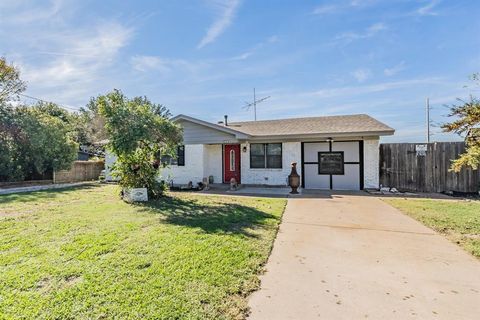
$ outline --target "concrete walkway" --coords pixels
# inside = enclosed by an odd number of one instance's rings
[[[449,241],[375,197],[348,195],[337,195],[319,199],[290,199],[270,258],[266,266],[267,271],[261,278],[261,289],[252,295],[249,302],[251,309],[250,319],[462,319],[480,319],[480,262]]]
[[[0,188],[0,195],[5,195],[7,194],[20,193],[38,191],[54,189],[58,189],[71,187],[78,186],[86,184],[90,184],[93,182],[89,181],[91,182],[80,182],[72,183],[54,184],[31,186],[22,187],[8,188],[4,189]]]

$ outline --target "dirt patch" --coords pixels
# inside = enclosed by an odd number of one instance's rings
[[[70,287],[74,286],[82,282],[83,281],[83,277],[80,275],[72,274],[74,275],[68,275],[68,276],[64,278],[64,282],[63,287],[67,288]]]

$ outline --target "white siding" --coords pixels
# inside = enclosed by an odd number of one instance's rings
[[[304,146],[304,161],[307,162],[318,162],[318,152],[328,152],[329,150],[329,143],[327,142],[320,142],[318,143],[305,143]]]
[[[344,175],[332,175],[332,189],[337,190],[360,190],[360,164],[344,164]]]
[[[301,174],[301,142],[284,142],[282,145],[282,169],[250,169],[250,149],[249,144],[241,144],[241,183],[244,184],[272,185],[283,186],[287,185],[287,178],[291,171],[291,162],[297,162],[297,171],[300,176]],[[246,152],[243,152],[243,147],[247,147]]]
[[[180,121],[179,123],[183,129],[183,136],[184,144],[202,144],[227,143],[229,142],[234,143],[237,141],[234,135],[216,130],[208,127],[197,124],[187,121]]]
[[[343,151],[344,153],[344,162],[359,162],[360,160],[360,155],[359,144],[358,140],[353,142],[333,142],[332,145],[332,151]]]
[[[318,172],[318,164],[306,164],[304,165],[305,175],[305,189],[330,189],[330,176],[328,175],[319,175]]]
[[[379,188],[379,139],[373,139],[371,140],[364,140],[364,188]]]

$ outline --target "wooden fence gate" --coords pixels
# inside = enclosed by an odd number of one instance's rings
[[[427,144],[405,143],[389,143],[380,145],[380,184],[389,187],[394,187],[401,191],[432,192],[446,192],[453,191],[470,193],[479,191],[480,181],[480,174],[479,170],[473,170],[469,168],[463,168],[460,173],[449,172],[451,161],[457,158],[465,150],[465,146],[464,142],[436,142]]]

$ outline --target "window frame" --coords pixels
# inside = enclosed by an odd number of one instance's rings
[[[251,143],[250,146],[249,150],[250,154],[250,169],[283,169],[283,143],[281,142],[277,142],[275,143]],[[278,167],[269,167],[268,164],[268,160],[269,156],[272,157],[280,157],[280,166]],[[269,155],[268,152],[268,145],[280,145],[280,154],[278,155]],[[261,167],[252,167],[252,158],[254,157],[263,157],[263,166]],[[262,145],[263,153],[263,155],[256,155],[252,154],[252,145]]]

